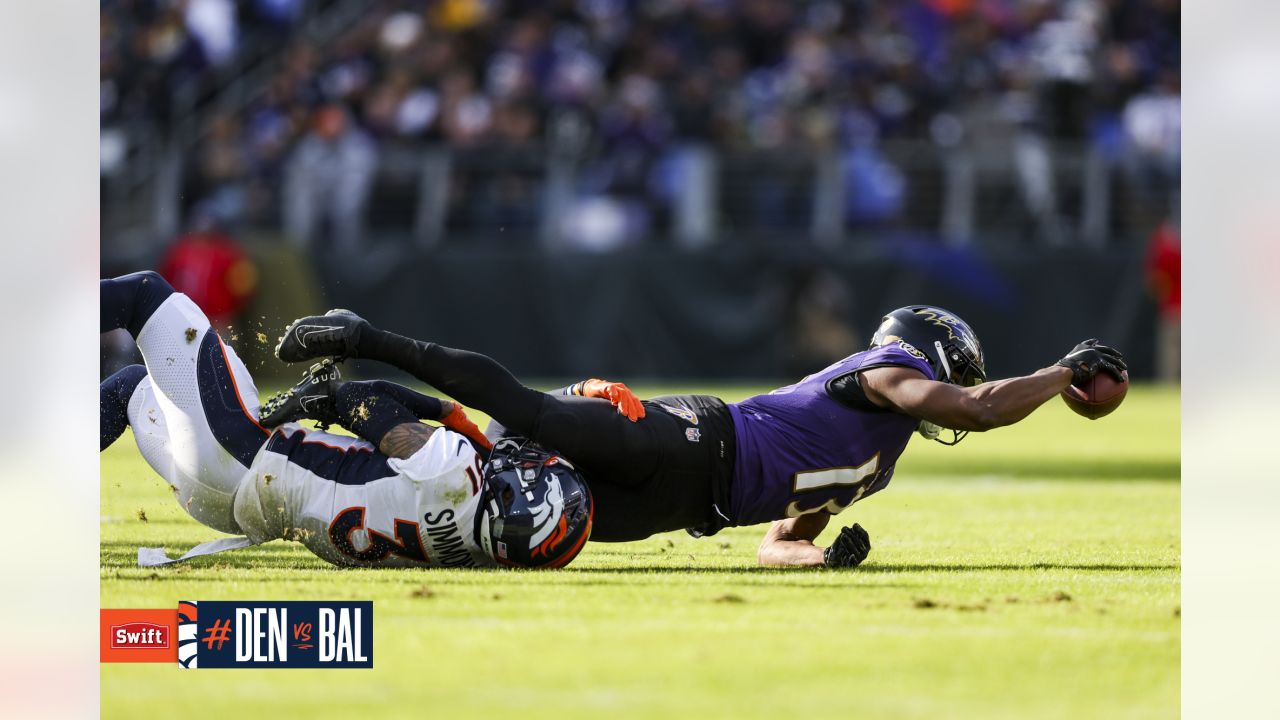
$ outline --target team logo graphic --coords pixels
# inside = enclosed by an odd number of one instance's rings
[[[373,660],[373,610],[371,601],[180,601],[177,610],[145,609],[107,609],[101,610],[102,662],[176,662],[185,669],[254,667],[347,668],[371,668]]]
[[[533,519],[534,531],[530,538],[530,548],[534,557],[547,554],[552,550],[566,537],[568,532],[567,519],[563,514],[563,491],[558,477],[553,473],[547,473],[547,490],[540,504],[531,508]]]
[[[950,339],[955,340],[961,339],[957,332],[963,334],[964,332],[959,319],[949,314],[937,312],[931,309],[921,309],[916,311],[916,314],[927,320],[932,324],[946,330]]]
[[[902,340],[897,341],[902,349],[912,356],[922,360],[926,359],[925,354],[909,343]]]
[[[179,665],[184,668],[285,667],[320,668],[372,668],[372,601],[312,601],[265,602],[245,601],[182,601],[179,607]]]
[[[932,324],[946,330],[949,338],[961,344],[968,353],[980,363],[982,362],[982,355],[976,338],[968,327],[958,318],[950,314],[938,312],[931,309],[916,310],[917,315],[927,320]]]
[[[303,410],[307,412],[313,412],[323,407],[323,403],[328,400],[328,395],[308,395],[300,398],[299,401]]]
[[[197,646],[198,640],[197,633],[198,629],[197,620],[197,603],[193,601],[181,601],[178,607],[178,661],[181,668],[192,669],[197,667]]]
[[[169,627],[161,624],[148,622],[131,622],[111,626],[111,649],[164,649],[170,646]]]
[[[299,325],[295,330],[295,334],[299,343],[303,348],[307,347],[308,340],[316,336],[322,337],[332,332],[342,330],[342,326],[332,325]]]
[[[129,663],[152,662],[172,662],[176,655],[176,615],[173,609],[101,609],[99,620],[100,644],[100,661]]]
[[[675,406],[664,403],[655,403],[660,407],[669,413],[683,419],[693,425],[698,425],[698,416],[690,409],[683,406]]]

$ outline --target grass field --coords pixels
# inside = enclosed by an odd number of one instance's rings
[[[702,540],[672,533],[629,545],[590,544],[572,566],[560,572],[337,570],[295,545],[279,542],[156,571],[135,566],[138,545],[165,545],[172,553],[218,535],[184,514],[126,436],[102,456],[101,597],[102,607],[174,607],[179,599],[372,599],[375,604],[375,670],[180,671],[176,665],[102,665],[103,717],[248,718],[252,717],[615,718],[1170,718],[1179,715],[1180,622],[1179,398],[1176,390],[1136,387],[1116,415],[1092,423],[1073,415],[1056,400],[1018,426],[971,437],[955,449],[913,439],[889,488],[846,511],[838,521],[863,523],[874,546],[868,562],[852,572],[755,568],[755,548],[764,527],[732,529]],[[703,388],[733,400],[750,394],[751,388]]]

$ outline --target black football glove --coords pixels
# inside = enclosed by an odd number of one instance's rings
[[[865,560],[871,548],[869,533],[857,523],[853,525],[842,529],[830,547],[824,551],[824,564],[829,567],[855,567]]]
[[[1091,379],[1101,371],[1105,371],[1119,381],[1123,381],[1122,373],[1128,369],[1121,354],[1111,347],[1099,344],[1096,339],[1089,339],[1079,344],[1066,356],[1055,364],[1073,370],[1073,384],[1079,385]]]

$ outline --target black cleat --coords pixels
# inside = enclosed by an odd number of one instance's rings
[[[322,316],[308,316],[296,320],[287,327],[275,350],[276,357],[285,362],[297,362],[324,357],[346,358],[355,356],[355,350],[362,328],[369,323],[349,310],[334,309]]]
[[[266,427],[276,427],[285,423],[307,419],[316,420],[322,429],[332,424],[339,424],[335,400],[336,391],[341,382],[341,374],[331,358],[312,365],[303,375],[303,379],[292,388],[269,399],[261,408],[259,413],[260,423]]]

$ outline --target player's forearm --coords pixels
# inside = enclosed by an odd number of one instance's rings
[[[426,420],[438,421],[452,413],[455,405],[451,402],[438,399],[418,392],[399,384],[382,380],[358,381],[367,383],[373,390],[392,397],[413,412],[421,419]]]
[[[824,556],[823,549],[806,540],[779,540],[765,541],[758,551],[758,564],[763,566],[786,567],[812,567],[824,565]]]
[[[400,459],[407,459],[411,457],[427,443],[436,428],[420,423],[404,423],[393,428],[384,435],[378,444],[379,451],[388,457]]]
[[[1031,375],[986,383],[966,390],[975,404],[975,427],[958,429],[986,430],[1009,425],[1019,422],[1071,384],[1072,372],[1065,367],[1053,366],[1041,370]]]

